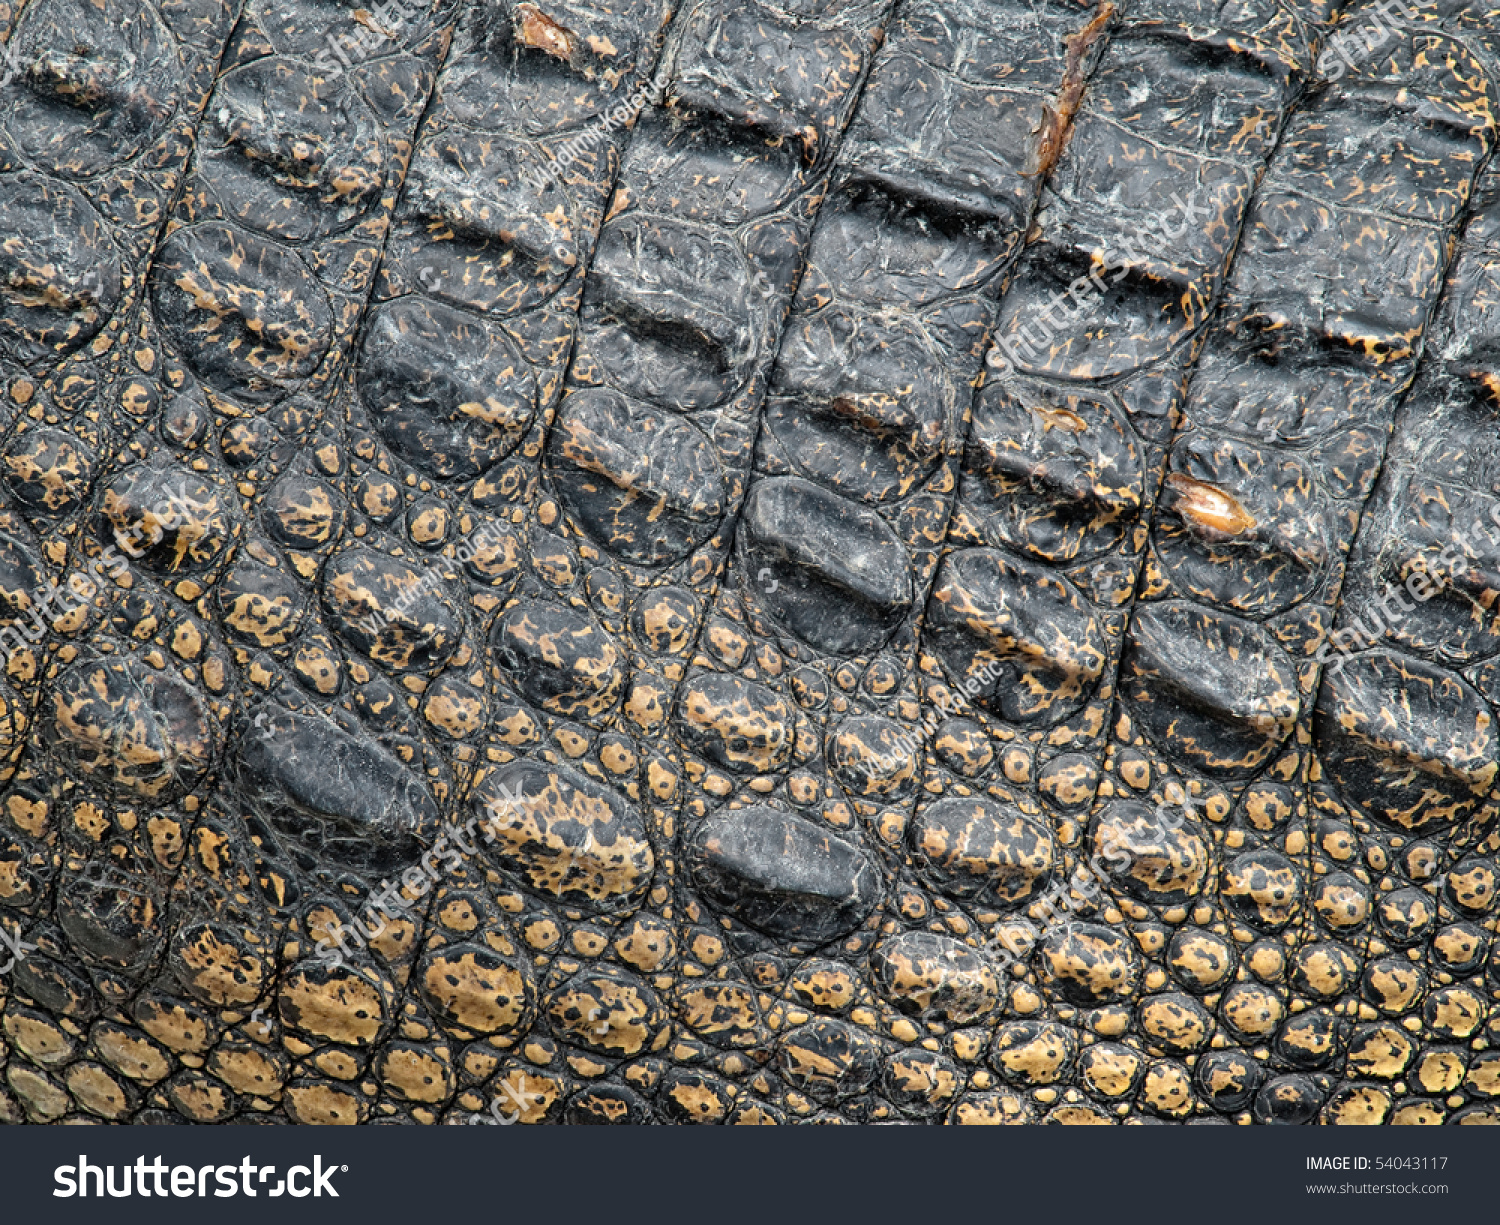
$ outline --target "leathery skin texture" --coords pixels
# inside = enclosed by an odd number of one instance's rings
[[[0,1119],[7,1122],[1416,1124],[1500,1122],[1500,801],[1500,465],[1500,170],[1491,170],[1500,83],[1500,7],[1443,0],[1391,9],[1332,0],[385,0],[0,0]]]

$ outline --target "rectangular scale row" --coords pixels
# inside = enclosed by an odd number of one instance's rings
[[[933,900],[905,863],[907,829],[920,792],[924,734],[916,662],[919,631],[953,498],[963,438],[1004,276],[1022,245],[1051,161],[1064,141],[1088,72],[1108,39],[1112,5],[923,2],[902,6],[892,23],[831,176],[766,394],[726,574],[695,639],[684,638],[665,726],[683,761],[678,913],[696,947],[724,946],[732,959],[706,972],[730,982],[750,980],[781,1039],[779,1065],[748,1079],[759,1108],[778,1117],[816,1117],[833,1106],[848,1119],[929,1118],[951,1107],[962,1081],[953,1059],[971,1062],[985,1045],[978,1023],[996,1006],[994,978],[974,950],[951,937],[969,930],[955,907]],[[927,1009],[944,1053],[909,1049]],[[710,1014],[688,1024],[698,1042],[715,1042]],[[830,960],[797,961],[821,946]]]
[[[0,778],[7,791],[0,813],[0,925],[34,950],[0,981],[6,1029],[39,1017],[38,1006],[76,1027],[104,1006],[119,1007],[134,992],[152,922],[170,884],[190,817],[164,812],[149,838],[139,826],[154,812],[159,775],[141,757],[118,773],[98,752],[98,732],[120,730],[129,717],[71,727],[78,734],[53,757],[43,752],[48,723],[42,689],[57,661],[72,661],[118,599],[127,561],[119,550],[99,555],[109,530],[88,515],[97,478],[113,464],[112,450],[149,422],[160,405],[158,356],[144,322],[147,268],[173,201],[183,186],[204,106],[239,7],[227,2],[156,4],[132,0],[106,6],[65,0],[35,0],[0,6],[0,301],[0,462],[8,476],[0,516],[0,565],[8,576],[0,603]],[[80,1106],[45,1070],[56,1061],[28,1059],[8,1042],[0,1062],[15,1099],[0,1091],[0,1117],[46,1122]],[[122,949],[96,924],[72,922],[97,897],[108,911],[114,889],[131,935]],[[135,1104],[124,1089],[103,1096],[105,1115],[124,1114]],[[110,856],[149,883],[138,894]],[[81,950],[93,982],[76,971]],[[79,788],[64,781],[81,774],[89,785]],[[189,668],[203,659],[190,649]]]
[[[1311,718],[1309,839],[1313,858],[1307,905],[1312,930],[1337,946],[1340,969],[1358,974],[1358,1026],[1350,1036],[1347,1079],[1360,1072],[1381,1082],[1363,1092],[1394,1123],[1476,1122],[1496,1118],[1487,1085],[1495,1072],[1493,1019],[1500,882],[1494,784],[1500,769],[1500,742],[1496,735],[1496,562],[1500,555],[1500,477],[1493,460],[1500,371],[1500,174],[1493,162],[1474,192],[1475,207],[1461,235],[1415,382],[1402,401],[1380,478],[1364,508],[1344,579],[1335,627],[1316,653],[1322,676]],[[1405,1099],[1390,1089],[1405,1080]]]
[[[426,107],[335,411],[261,496],[265,539],[224,602],[243,672],[265,692],[240,721],[238,797],[272,820],[289,811],[313,819],[276,828],[279,902],[298,917],[275,990],[283,1025],[273,1035],[301,1058],[290,1067],[285,1110],[296,1121],[392,1118],[437,1123],[448,1109],[481,1112],[498,1089],[502,1057],[535,1017],[537,931],[566,929],[550,905],[573,906],[596,879],[594,858],[547,830],[580,817],[618,823],[616,836],[597,830],[628,865],[601,885],[603,905],[638,903],[653,864],[642,818],[613,791],[573,774],[540,803],[514,772],[490,778],[540,731],[546,716],[509,702],[512,682],[491,657],[492,622],[516,582],[517,542],[535,513],[537,468],[573,344],[585,274],[638,109],[648,100],[673,6],[642,0],[621,5],[518,3],[465,9]],[[351,1086],[337,1061],[301,1047],[345,1051],[397,1026],[414,1044],[369,1069],[370,1081]],[[638,757],[619,736],[592,756],[588,768],[625,792],[635,789]],[[500,1008],[484,994],[453,999],[448,983],[476,970],[516,1005]],[[369,1021],[347,1028],[337,1000],[367,1003]],[[556,1094],[518,1100],[527,1117],[555,1108]],[[301,1026],[286,1019],[322,1008],[331,1012]],[[576,850],[576,870],[555,871]]]
[[[1306,84],[1332,7],[1259,4],[1209,11],[1195,3],[1133,6],[1091,77],[1005,294],[964,449],[953,515],[923,628],[922,663],[934,722],[932,755],[910,843],[929,884],[966,907],[997,966],[1010,973],[998,1041],[1022,1069],[1033,1046],[1060,1040],[1067,1049],[1125,1035],[1133,1020],[1118,1004],[1137,987],[1138,955],[1101,886],[1099,844],[1127,847],[1133,858],[1109,860],[1107,871],[1150,880],[1158,866],[1141,842],[1090,816],[1108,743],[1116,675],[1159,495],[1168,444],[1261,178]],[[1150,1110],[1174,1092],[1169,1083],[1140,1079],[1139,1046],[1101,1047],[1098,1082],[1112,1088],[1059,1108],[1058,1119],[1098,1122],[1129,1111],[1138,1092]],[[1050,1117],[1044,1062],[1033,1077],[1017,1073],[1005,1112]],[[1127,834],[1148,811],[1120,813]]]
[[[768,374],[832,165],[891,8],[885,3],[812,7],[705,3],[685,7],[674,20],[651,103],[637,117],[587,273],[567,383],[526,473],[492,484],[481,505],[516,524],[482,558],[497,611],[491,632],[492,728],[487,760],[509,763],[477,772],[472,804],[479,810],[517,795],[522,814],[508,817],[497,884],[518,880],[531,891],[517,925],[534,947],[550,1036],[570,1055],[543,1069],[514,1056],[503,1062],[491,1087],[531,1095],[525,1118],[612,1114],[644,1122],[643,1070],[631,1064],[607,1081],[614,1060],[648,1057],[656,1030],[592,1019],[611,996],[665,1017],[717,1020],[731,1050],[765,1042],[756,1024],[738,1029],[745,987],[692,979],[679,963],[707,958],[719,939],[681,918],[674,898],[681,764],[662,726],[722,567],[741,504]],[[551,844],[567,845],[580,820],[588,833],[561,874]],[[556,939],[586,914],[597,945]],[[720,1111],[730,1095],[712,1078],[699,1092]],[[627,968],[591,965],[613,940]],[[663,1088],[661,1110],[682,1109]],[[727,1054],[720,1073],[744,1061]]]
[[[1356,1027],[1385,1015],[1404,1015],[1416,967],[1368,939],[1357,912],[1372,899],[1361,867],[1340,874],[1358,842],[1312,817],[1306,793],[1322,659],[1361,513],[1380,469],[1396,407],[1412,381],[1472,192],[1494,144],[1496,83],[1493,38],[1472,14],[1353,5],[1341,14],[1307,95],[1287,126],[1256,196],[1169,445],[1165,475],[1121,658],[1107,756],[1086,844],[1105,927],[1063,925],[1040,937],[1037,969],[1060,1001],[1116,1009],[1129,1045],[1156,1055],[1146,1107],[1171,1118],[1217,1113],[1245,1122],[1378,1121],[1391,1110],[1391,1095],[1359,1082],[1389,1032]],[[1108,946],[1121,977],[1077,977]],[[1356,31],[1366,51],[1341,58]]]
[[[215,1123],[246,1109],[271,1109],[242,1068],[286,1066],[286,1053],[247,1055],[272,1026],[230,1033],[254,1006],[271,1009],[284,940],[301,925],[292,908],[315,880],[336,894],[351,892],[388,849],[436,820],[442,771],[429,756],[407,778],[394,757],[349,734],[356,715],[299,726],[269,718],[255,700],[283,682],[279,659],[265,652],[309,629],[316,550],[288,548],[262,520],[277,478],[309,447],[327,476],[338,471],[342,385],[422,113],[448,40],[449,13],[437,5],[409,4],[345,65],[324,62],[325,34],[359,17],[327,5],[249,2],[204,60],[214,88],[181,121],[202,120],[174,180],[161,191],[162,216],[133,262],[146,276],[116,390],[93,410],[107,443],[86,467],[61,470],[85,496],[64,507],[74,527],[65,586],[81,598],[53,626],[54,649],[37,670],[51,697],[30,735],[31,752],[5,798],[57,855],[49,920],[37,926],[38,955],[16,986],[55,1014],[98,1023],[81,1055],[105,1060],[78,1074],[50,1067],[65,1103],[109,1118],[154,1115]],[[128,26],[100,35],[101,71],[78,59],[80,42],[37,67],[52,87],[104,101],[80,148],[148,126],[157,116],[152,66]],[[37,463],[17,470],[47,486],[43,466],[63,444],[28,428]],[[222,1074],[194,1072],[215,1049]],[[133,1075],[132,1048],[158,1075]]]
[[[0,614],[0,653],[9,661],[10,681],[32,691],[44,671],[45,639],[59,620],[78,631],[83,602],[65,585],[70,551],[92,532],[79,513],[119,437],[129,438],[160,410],[158,354],[150,342],[145,274],[173,201],[184,185],[200,118],[236,15],[235,5],[211,3],[158,6],[134,0],[109,9],[62,0],[37,0],[0,9],[0,209],[7,227],[0,249],[0,450],[13,477],[0,531],[18,582]]]

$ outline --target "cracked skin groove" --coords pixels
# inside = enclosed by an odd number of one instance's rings
[[[14,629],[0,682],[0,923],[37,949],[0,979],[0,1120],[451,1123],[500,1105],[526,1122],[1496,1122],[1496,811],[1494,466],[1500,183],[1485,167],[1494,139],[1500,11],[1422,9],[1377,56],[1326,81],[1314,68],[1329,33],[1363,21],[1360,4],[911,0],[901,4],[631,0],[412,6],[383,34],[340,4],[112,1],[108,24],[71,0],[32,0],[0,10],[19,71],[0,91],[0,629]],[[409,892],[333,966],[309,955],[390,882]],[[1409,610],[1385,596],[1449,547],[1459,561]],[[1098,889],[1077,872],[1105,844],[1129,855]],[[443,828],[498,811],[493,840],[452,843]],[[1131,240],[1187,203],[1189,227],[1165,245]],[[1074,888],[1075,929],[1047,928],[1043,900]],[[1188,800],[1189,819],[1157,838],[1151,807]],[[329,31],[359,42],[346,67],[324,55]]]

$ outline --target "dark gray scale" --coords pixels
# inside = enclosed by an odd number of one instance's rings
[[[706,3],[682,12],[664,56],[661,101],[641,115],[586,287],[578,351],[546,454],[546,471],[571,523],[616,562],[628,584],[647,587],[671,584],[712,592],[741,501],[766,380],[835,152],[868,68],[870,45],[884,21],[884,5],[852,5],[823,16],[755,10],[730,12]]]
[[[38,378],[97,334],[119,338],[135,327],[144,272],[169,205],[192,152],[196,126],[234,18],[233,6],[212,4],[193,10],[166,10],[135,0],[105,10],[70,0],[44,0],[12,7],[0,28],[6,67],[0,75],[1,187],[8,230],[6,281],[11,290],[0,316],[0,359]],[[74,377],[107,377],[115,361],[97,361],[104,348],[74,357]]]
[[[901,39],[885,48],[819,218],[809,269],[781,348],[756,457],[757,474],[739,539],[740,579],[753,613],[821,654],[869,661],[923,605],[951,503],[954,459],[962,438],[978,362],[977,339],[991,318],[998,274],[1015,251],[1040,187],[1038,131],[1071,70],[1076,77],[1101,37],[1107,14],[1072,15],[1061,10],[1000,10],[991,37],[961,51],[937,10],[912,11],[899,29],[931,35],[931,42]],[[940,121],[918,133],[900,128],[902,111],[883,105],[901,94],[941,98]],[[908,631],[894,666],[905,671],[912,650]]]
[[[993,371],[974,410],[951,542],[955,545],[996,546],[1059,567],[1058,578],[1096,606],[1111,657],[1094,674],[1111,672],[1122,626],[1113,609],[1123,602],[1141,558],[1137,524],[1150,517],[1163,458],[1164,431],[1235,244],[1251,190],[1289,108],[1308,52],[1309,27],[1273,5],[1257,7],[1211,22],[1174,4],[1131,13],[1092,76],[1069,138],[1044,192],[1035,227],[1003,301],[989,364]],[[1088,719],[1098,728],[1104,695],[1091,696]],[[1078,708],[1055,706],[1053,722]]]

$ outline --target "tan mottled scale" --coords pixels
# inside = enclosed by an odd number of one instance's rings
[[[1142,1081],[1141,1096],[1142,1104],[1154,1113],[1173,1118],[1183,1117],[1192,1111],[1194,1098],[1190,1077],[1183,1065],[1168,1061],[1160,1061],[1149,1066]]]
[[[283,1020],[288,1026],[319,1038],[361,1047],[370,1046],[381,1031],[387,1016],[388,1003],[376,985],[363,976],[346,970],[323,971],[303,968],[295,970],[278,986],[277,1005]]]
[[[236,1092],[263,1097],[273,1096],[282,1090],[286,1075],[286,1060],[276,1052],[260,1050],[251,1043],[222,1043],[209,1058],[207,1069]]]
[[[363,1099],[356,1094],[328,1083],[308,1082],[291,1083],[285,1090],[284,1098],[288,1116],[295,1122],[311,1125],[330,1126],[334,1125],[351,1126],[365,1121],[368,1111]]]
[[[1124,1098],[1136,1085],[1144,1062],[1140,1053],[1124,1046],[1112,1043],[1102,1043],[1086,1048],[1080,1062],[1080,1071],[1084,1084],[1097,1094],[1108,1099]]]
[[[991,1059],[1000,1072],[1013,1082],[1034,1086],[1057,1083],[1069,1070],[1075,1054],[1076,1040],[1070,1032],[1061,1026],[1049,1024],[1038,1027],[1026,1025],[1001,1025],[997,1030]]]

